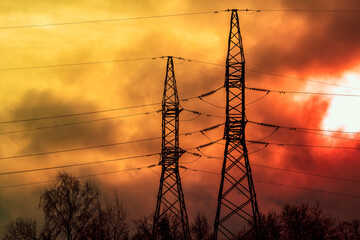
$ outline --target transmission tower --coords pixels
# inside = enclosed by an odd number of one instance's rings
[[[241,35],[239,25],[237,10],[231,10],[231,22],[226,63],[225,85],[226,91],[226,117],[224,139],[226,140],[219,193],[217,209],[214,228],[214,239],[224,239],[239,239],[238,234],[240,230],[247,229],[243,236],[254,234],[258,238],[260,222],[260,218],[248,155],[245,140],[245,127],[247,120],[245,114],[245,61]]]
[[[179,146],[179,114],[182,110],[179,104],[179,101],[174,70],[173,59],[170,55],[167,59],[167,67],[162,104],[162,147],[160,164],[162,168],[161,176],[153,227],[153,239],[160,239],[161,224],[165,216],[173,222],[168,226],[170,227],[169,232],[175,234],[183,239],[190,239],[190,231],[183,193],[182,189],[178,163],[180,156],[185,152]]]

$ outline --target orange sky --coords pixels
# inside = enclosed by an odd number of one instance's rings
[[[225,63],[230,13],[211,14],[115,22],[24,28],[0,29],[0,69],[34,66],[161,56],[170,55],[219,64]],[[239,14],[247,69],[280,74],[351,86],[360,88],[360,19],[357,13],[262,12]],[[161,102],[166,66],[166,61],[159,59],[142,61],[10,71],[0,71],[1,121],[48,116]],[[138,1],[134,2],[116,1],[34,1],[19,0],[0,4],[0,27],[107,19],[218,10],[231,8],[272,9],[360,9],[359,1],[302,1],[298,3],[288,0],[278,1],[274,4],[266,1],[201,1]],[[161,136],[161,116],[157,113],[65,127],[1,135],[0,157],[10,156],[127,141]],[[328,97],[271,93],[264,99],[247,107],[247,118],[251,120],[289,126],[339,129],[358,131],[357,125],[360,115],[354,110],[359,100],[355,98]],[[250,161],[256,164],[354,179],[359,179],[360,159],[358,150],[299,148],[269,146],[263,151],[250,155]],[[155,141],[73,152],[32,157],[0,160],[2,172],[55,166],[160,152],[160,140]],[[327,211],[339,219],[351,219],[360,216],[359,199],[293,189],[255,182],[260,211],[267,212],[278,210],[284,203],[297,201],[314,202],[319,201]],[[154,210],[159,176],[150,170],[143,170],[95,177],[106,191],[112,191],[114,184],[118,189],[133,218],[149,214]],[[225,68],[218,66],[175,60],[175,70],[180,98],[195,96],[213,90],[223,84]],[[220,176],[188,171],[182,175],[184,193],[190,219],[199,211],[203,211],[213,223]],[[1,228],[11,219],[19,216],[40,218],[36,207],[45,185],[0,189],[0,218]],[[360,195],[359,184],[272,170],[253,166],[254,178],[273,182],[334,192]],[[246,71],[246,86],[268,89],[357,94],[360,91]],[[267,142],[359,147],[359,142],[279,129]],[[0,125],[0,132],[39,127],[158,110],[160,106],[149,107],[85,116]],[[83,175],[150,165],[158,162],[158,156],[65,169],[77,175]],[[1,176],[1,186],[53,179],[58,170]],[[182,121],[179,128],[182,133],[194,131],[223,122],[222,118],[211,118],[202,116],[192,121]],[[181,103],[184,108],[223,116],[225,111],[197,100]],[[220,173],[221,160],[203,158],[186,166]],[[201,133],[180,137],[182,149],[190,148],[209,142]],[[269,134],[273,129],[248,124],[247,139],[257,140]],[[222,156],[224,145],[218,144],[202,150],[211,156]],[[224,107],[224,92],[222,90],[205,100]],[[221,139],[223,127],[208,133],[212,139]],[[263,94],[249,91],[247,102],[255,100]],[[180,120],[191,120],[196,116],[184,111]],[[189,162],[197,158],[186,153],[180,161]],[[337,135],[360,140],[358,135]],[[250,152],[263,146],[249,145]]]

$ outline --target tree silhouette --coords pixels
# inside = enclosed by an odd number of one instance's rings
[[[281,220],[279,216],[277,214],[273,213],[268,213],[270,214],[266,215],[261,214],[261,228],[262,232],[261,237],[265,240],[276,240],[281,239],[282,229]]]
[[[301,240],[312,239],[327,239],[331,232],[334,222],[331,217],[327,216],[322,209],[319,204],[317,204],[310,208],[308,204],[300,203],[302,204],[287,204],[283,209],[280,215],[281,220],[283,227],[283,236],[287,239]]]
[[[165,214],[160,218],[159,227],[159,239],[164,240],[179,240],[184,238],[180,230],[181,226],[181,220],[175,215],[169,214]],[[153,220],[153,216],[146,216],[148,217],[143,217],[139,219],[134,222],[135,228],[135,233],[132,237],[132,240],[143,240],[152,239]]]
[[[15,219],[17,220],[12,221],[6,226],[5,231],[6,231],[2,239],[5,240],[38,240],[39,238],[37,232],[37,225],[35,220],[19,218]]]
[[[339,234],[337,236],[339,240],[360,240],[360,220],[358,220],[354,219],[352,222],[344,221],[339,223],[337,234]]]
[[[203,214],[197,213],[197,215],[192,225],[191,226],[191,232],[194,240],[207,240],[212,238],[210,231],[210,229],[211,229],[208,221],[205,215]]]
[[[59,239],[76,240],[152,240],[153,216],[145,216],[133,222],[134,228],[130,227],[127,220],[129,215],[126,207],[122,204],[116,191],[110,199],[101,194],[97,185],[89,180],[81,182],[69,173],[60,173],[57,177],[55,182],[48,187],[40,198],[39,208],[44,212],[44,224],[41,230],[39,231],[35,220],[18,218],[10,222],[5,228],[2,240],[55,240]],[[261,215],[261,231],[258,236],[263,240],[360,240],[360,220],[355,218],[352,222],[345,221],[341,222],[335,227],[334,220],[324,212],[319,203],[312,206],[304,203],[297,204],[286,204],[279,213],[270,213],[266,215]],[[181,221],[176,215],[166,214],[161,217],[159,225],[159,237],[163,240],[177,240],[183,239],[181,232]],[[191,227],[191,233],[194,240],[205,240],[212,239],[211,228],[205,215],[198,213]],[[249,231],[245,228],[233,239],[256,240],[255,232],[245,235]],[[130,236],[130,229],[133,236]]]
[[[128,239],[129,231],[129,227],[127,221],[128,216],[128,212],[125,206],[119,201],[118,195],[116,191],[114,191],[113,198],[110,200],[100,195],[97,200],[96,208],[94,214],[93,212],[94,217],[88,227],[88,231],[83,232],[80,239],[108,239],[115,240]]]
[[[336,229],[334,226],[334,220],[324,212],[319,203],[312,206],[304,203],[300,203],[298,204],[286,204],[279,214],[275,213],[270,213],[267,215],[261,215],[261,231],[258,235],[263,240],[313,240],[336,239]],[[249,232],[245,229],[238,233],[235,239],[255,240],[256,236],[254,231],[247,235],[244,234]]]
[[[90,229],[89,226],[94,219],[94,212],[96,212],[97,202],[99,195],[99,191],[96,185],[87,180],[83,185],[73,176],[67,173],[63,173],[58,175],[55,183],[47,189],[40,199],[39,208],[41,208],[44,213],[46,226],[55,238],[53,239],[63,239],[74,240],[81,239],[82,235],[86,235]]]
[[[154,216],[145,216],[135,221],[134,222],[135,228],[135,232],[131,239],[134,240],[150,240],[152,236],[153,217]]]

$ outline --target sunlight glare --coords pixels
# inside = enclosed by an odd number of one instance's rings
[[[360,97],[350,97],[334,96],[331,101],[327,112],[323,121],[323,128],[326,129],[337,130],[341,130],[355,132],[360,131],[360,113],[357,108],[360,106]],[[354,87],[360,89],[360,73],[346,73],[343,78],[343,81],[339,82],[339,84]],[[360,95],[360,90],[354,89],[355,90],[349,89],[340,92],[347,94],[356,94]],[[334,90],[338,93],[339,91]]]

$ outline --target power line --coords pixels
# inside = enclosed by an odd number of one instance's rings
[[[206,154],[199,149],[195,149],[200,152],[200,154],[191,152],[186,152],[195,156],[197,156],[204,157],[210,159],[219,159],[221,160],[225,157],[221,156],[211,156]],[[248,155],[250,155],[266,149],[267,147],[268,146],[263,146],[265,147],[249,152]],[[240,157],[240,155],[235,156],[238,157]]]
[[[150,115],[148,114],[159,112],[159,110],[157,111],[153,111],[140,113],[124,115],[112,117],[103,118],[99,119],[95,119],[83,121],[73,122],[69,123],[61,124],[46,126],[41,127],[24,129],[11,131],[5,132],[0,132],[0,135],[11,134],[15,133],[26,132],[30,131],[47,129],[52,128],[68,126],[76,125],[81,124],[90,123],[108,120],[117,119],[127,117],[143,115]]]
[[[259,149],[249,152],[248,155],[250,155],[264,150],[268,147],[265,145],[265,146]]]
[[[104,160],[89,162],[64,165],[50,167],[31,169],[23,170],[4,172],[0,172],[0,176],[17,174],[24,173],[34,172],[50,170],[57,169],[67,168],[81,166],[96,164],[107,163],[111,162],[127,160],[132,159],[148,157],[149,157],[161,154],[159,153],[153,153],[149,154],[146,154],[142,155],[134,156],[119,158]]]
[[[220,64],[214,63],[203,61],[198,60],[190,59],[180,57],[177,59],[184,60],[190,62],[203,63],[201,64],[211,65],[223,67],[225,67],[225,65],[224,64]]]
[[[124,110],[138,108],[150,106],[153,106],[161,104],[162,103],[148,103],[150,104],[146,104],[131,106],[119,108],[115,108],[102,110],[93,111],[77,113],[66,114],[51,116],[40,117],[23,119],[11,120],[4,121],[0,121],[0,124],[7,124],[12,123],[27,122],[32,121],[45,120],[59,118],[63,118],[76,116],[80,116],[94,114],[108,112]]]
[[[220,174],[215,172],[204,170],[197,169],[184,166],[179,166],[179,167],[187,170],[191,170],[195,172],[201,172],[210,174],[215,175],[222,175]]]
[[[291,188],[299,189],[303,190],[316,192],[329,194],[341,196],[346,197],[348,197],[360,199],[360,196],[351,194],[342,193],[327,191],[316,189],[302,187],[290,185],[283,184],[267,181],[256,179],[254,179],[254,181],[273,185],[286,187]],[[196,169],[183,166],[180,166],[181,168],[194,171],[195,172],[201,172],[214,175],[222,175],[220,174],[215,172],[204,170]]]
[[[22,67],[4,68],[0,68],[0,72],[3,71],[14,71],[21,70],[40,69],[47,68],[64,67],[77,66],[86,65],[103,64],[110,63],[127,62],[136,61],[147,60],[151,60],[162,59],[166,56],[161,56],[159,57],[147,57],[141,58],[123,59],[107,60],[101,61],[85,62],[71,63],[59,64],[49,65],[29,66]],[[173,57],[177,59],[183,59],[178,57]]]
[[[221,156],[223,157],[216,157],[210,156],[205,153],[199,148],[195,150],[197,150],[200,154],[194,153],[189,153],[195,156],[199,156],[197,155],[207,158],[221,160],[225,157]]]
[[[106,144],[91,146],[76,148],[67,149],[52,151],[36,153],[20,155],[10,156],[5,157],[1,157],[0,160],[4,160],[11,159],[20,158],[37,156],[54,154],[61,153],[78,151],[92,149],[108,147],[121,145],[135,143],[149,141],[160,139],[162,138],[160,137],[155,137],[151,138],[143,139],[129,141],[121,142]]]
[[[350,182],[356,183],[360,183],[360,180],[351,179],[347,178],[336,177],[325,175],[318,174],[295,170],[279,168],[268,166],[261,165],[252,163],[251,165],[253,166],[270,169],[282,171],[293,173],[301,174],[318,177],[330,179],[345,181]]]
[[[343,137],[331,135],[314,132],[311,132],[303,130],[300,130],[296,129],[295,131],[304,133],[309,134],[311,134],[321,136],[325,136],[327,137],[340,139],[354,141],[358,141],[356,142],[360,141],[360,139],[355,139]]]
[[[199,118],[201,115],[196,115],[196,116],[190,119],[186,119],[180,120],[178,121],[183,122],[193,121]]]
[[[50,170],[64,168],[75,167],[88,165],[104,163],[121,161],[125,160],[148,157],[159,155],[162,154],[160,152],[156,153],[153,153],[127,157],[118,158],[103,160],[95,161],[91,162],[79,163],[64,165],[41,168],[38,168],[22,170],[4,172],[0,172],[0,176],[16,174],[23,173],[34,172]],[[186,149],[185,151],[193,149],[203,148],[204,147],[209,146],[215,143],[220,140],[216,140],[218,141],[213,141],[207,144],[206,146],[202,145],[199,146]],[[197,154],[189,152],[185,152],[193,155],[201,157],[199,154]],[[208,131],[213,130],[208,128],[207,132]]]
[[[257,70],[247,69],[246,70],[248,71],[261,74],[270,75],[285,78],[298,80],[312,82],[320,84],[328,85],[333,86],[345,88],[349,89],[353,89],[360,90],[360,88],[352,87],[338,84],[325,82],[304,78],[293,76],[286,75],[274,73],[265,72]]]
[[[295,127],[284,126],[271,124],[259,122],[248,120],[247,123],[250,123],[262,126],[274,128],[281,128],[291,130],[296,130],[294,131],[301,130],[313,131],[324,132],[330,132],[348,134],[360,134],[359,132],[345,131],[333,130],[325,129],[313,128]],[[329,136],[328,134],[327,136]]]
[[[333,93],[315,92],[311,92],[297,91],[279,90],[275,90],[265,89],[259,88],[245,87],[246,89],[254,91],[257,91],[271,93],[269,92],[284,94],[288,93],[291,94],[301,94],[316,95],[333,96],[354,97],[360,97],[360,95],[350,94],[341,94]]]
[[[295,186],[276,183],[260,180],[253,180],[255,181],[268,184],[292,188],[309,191],[317,192],[335,195],[341,196],[345,197],[360,198],[360,196],[356,195],[342,193],[326,191],[301,187]],[[148,168],[150,168],[149,169],[158,165],[153,164],[148,166],[137,168],[124,169],[122,170],[107,172],[91,174],[80,176],[75,177],[78,178],[91,177],[95,176],[104,175],[123,172],[130,171],[138,170],[142,170]],[[54,182],[54,180],[49,180],[47,181],[43,181],[27,183],[19,184],[12,185],[0,186],[0,189],[28,186],[33,185],[41,184]],[[190,168],[189,167],[179,166],[179,167],[184,169],[187,170],[191,170],[195,172],[201,172],[210,174],[215,175],[219,175],[221,174],[209,171]]]
[[[163,15],[143,16],[137,17],[117,18],[107,19],[93,20],[79,21],[56,23],[46,23],[40,24],[24,25],[6,26],[0,27],[0,30],[10,29],[33,28],[39,28],[43,27],[71,25],[84,24],[102,23],[109,22],[115,22],[128,21],[149,19],[164,18],[170,17],[187,16],[195,15],[212,14],[222,12],[228,12],[232,10],[230,8],[226,10],[221,10],[198,12],[187,13],[169,14]],[[359,12],[360,10],[356,9],[236,9],[237,11],[244,12],[322,12],[331,13],[329,12],[344,13]]]
[[[275,134],[279,128],[275,128],[271,133],[257,141],[262,141],[268,138],[269,138]]]
[[[148,16],[136,17],[120,18],[106,19],[96,20],[78,21],[70,22],[56,23],[52,23],[36,24],[28,25],[8,26],[0,27],[0,30],[9,29],[31,28],[45,27],[54,26],[70,25],[99,23],[108,22],[114,22],[125,21],[138,20],[147,19],[164,18],[171,17],[184,16],[197,15],[206,14],[217,13],[220,11],[205,11],[203,12],[182,13],[175,14],[159,15]]]
[[[332,83],[324,82],[310,79],[293,76],[292,76],[281,74],[266,72],[263,71],[246,68],[246,71],[262,74],[280,77],[292,79],[305,81],[328,85],[345,88],[352,89],[360,90],[360,88],[359,88],[348,86]],[[225,65],[224,64],[220,64],[203,61],[202,61],[191,59],[181,58],[181,57],[178,59],[184,60],[190,62],[195,62],[210,65],[225,67]]]
[[[211,114],[203,113],[198,111],[187,109],[182,109],[185,111],[190,112],[194,114],[206,116],[211,117],[222,118],[226,118],[221,116]]]
[[[223,86],[221,86],[219,87],[214,90],[212,90],[203,94],[200,95],[187,98],[181,99],[178,101],[183,101],[183,102],[198,98],[201,99],[209,96],[214,94],[220,90],[221,89],[225,87]],[[172,57],[175,58],[177,57]]]
[[[5,121],[0,121],[0,124],[7,124],[12,123],[27,122],[32,121],[45,120],[57,118],[63,118],[76,116],[80,116],[94,114],[108,112],[124,110],[138,108],[150,106],[160,105],[162,103],[158,102],[160,103],[152,103],[139,105],[123,107],[119,108],[115,108],[100,110],[85,112],[66,114],[65,114],[50,116],[32,118],[22,119],[9,120]],[[203,98],[211,95],[215,93],[222,88],[222,86],[218,88],[209,92],[196,96],[180,99],[180,101],[184,101],[183,102],[198,98]],[[86,122],[88,121],[84,121],[84,123]]]
[[[68,152],[78,151],[92,149],[121,145],[135,143],[149,141],[160,139],[163,137],[153,137],[151,138],[141,139],[129,141],[113,143],[99,145],[91,146],[76,148],[67,149],[52,151],[36,153],[20,155],[1,157],[0,160],[4,160],[11,159],[29,157],[45,155],[61,153]],[[184,133],[179,134],[182,135],[186,136],[203,131],[209,131],[217,128],[224,124],[222,123],[200,130]]]
[[[266,92],[264,95],[259,98],[255,100],[245,104],[245,106],[247,106],[255,103],[261,100],[266,97],[269,93],[270,92]]]
[[[0,68],[0,72],[9,71],[25,70],[36,69],[52,68],[61,67],[67,67],[85,65],[104,64],[109,63],[128,62],[134,61],[149,60],[154,60],[160,57],[147,57],[145,58],[139,58],[127,59],[107,60],[103,61],[85,62],[74,63],[62,64],[47,65],[33,66],[20,67],[8,68]]]
[[[353,13],[360,12],[360,9],[261,9],[258,11],[263,12],[314,12],[331,13],[348,13],[355,12]]]
[[[4,172],[0,173],[0,176],[5,175],[17,174],[22,173],[41,171],[56,169],[72,167],[103,163],[112,162],[131,159],[138,158],[148,157],[158,155],[161,153],[150,153],[152,154],[148,154],[128,157],[97,161],[82,163],[66,165],[43,168],[31,169],[14,171],[8,172]],[[186,153],[193,154],[191,155],[199,156],[198,154],[186,151],[196,149],[207,147],[212,145],[222,139],[220,139],[213,142],[195,147],[185,149]],[[38,182],[21,184],[5,186],[0,186],[0,189],[14,187],[31,185],[36,184],[52,182],[53,181],[44,181],[42,182]],[[201,130],[202,131],[211,131],[224,124],[219,124],[214,126]],[[106,174],[108,173],[100,173],[98,174],[94,174],[82,176],[80,177],[86,177]],[[149,167],[153,167],[158,165],[152,164],[154,165],[146,166]],[[112,173],[118,172],[120,171],[112,171],[114,172],[109,172]],[[139,170],[139,168],[134,168],[135,170]],[[124,170],[127,171],[129,170]]]
[[[157,153],[153,153],[135,156],[111,159],[95,161],[91,162],[80,163],[65,165],[56,166],[41,168],[29,169],[25,170],[21,170],[4,172],[0,172],[0,176],[16,174],[32,172],[43,171],[55,169],[67,168],[72,167],[82,166],[96,164],[112,162],[140,158],[149,157],[162,154],[159,152]],[[196,147],[185,149],[185,151],[189,150],[202,148],[205,147],[209,146],[219,141],[219,140],[215,141],[212,141],[206,144],[206,146],[205,145],[201,145]],[[217,129],[217,125],[214,126],[203,130],[208,131],[215,129],[216,127]],[[184,152],[194,155],[202,157],[199,154],[195,155],[197,154],[190,152]]]
[[[118,161],[136,158],[148,157],[160,154],[158,153],[135,156],[113,159],[84,163],[67,165],[51,167],[47,168],[35,169],[16,171],[12,172],[0,173],[0,175],[6,175],[20,173],[39,171],[69,167],[87,165],[107,162]],[[254,166],[271,169],[284,171],[289,172],[302,174],[331,179],[346,181],[358,183],[360,182],[359,180],[350,179],[317,174],[306,172],[287,169],[273,167],[260,165],[256,164],[251,164]],[[344,195],[344,194],[340,193],[329,192],[320,190],[311,189],[294,186],[287,185],[268,182],[260,180],[255,180],[260,182],[282,186],[300,189],[332,194],[339,195]],[[146,168],[150,168],[158,165],[154,164],[145,167],[128,169],[103,173],[93,174],[82,176],[80,176],[77,178],[94,176],[106,174],[115,173],[134,170],[140,170]],[[45,183],[54,182],[52,181],[43,181],[41,182],[37,182],[21,184],[12,185],[4,186],[0,186],[0,189],[16,187]],[[220,175],[219,173],[203,170],[195,169],[183,166],[179,167],[187,170],[191,170],[195,172],[202,172],[215,175]],[[189,153],[199,157],[201,157],[201,155],[194,153],[189,152]],[[350,196],[352,197],[356,195],[345,194],[346,196]],[[207,156],[205,157],[212,158],[216,158],[218,157]],[[198,157],[195,161],[199,159]]]
[[[91,174],[79,176],[75,177],[77,178],[81,178],[97,176],[102,175],[118,173],[122,172],[131,171],[142,170],[147,168],[150,169],[153,167],[157,166],[159,165],[153,164],[151,165],[142,167],[125,169],[116,171],[106,172]],[[55,182],[55,180],[49,180],[47,181],[42,181],[34,182],[19,184],[12,185],[0,186],[0,189],[12,188],[17,187],[27,186],[41,184]]]
[[[310,129],[302,130],[302,128],[288,127],[274,125],[270,124],[254,122],[252,121],[248,121],[249,123],[253,123],[258,125],[268,127],[275,128],[276,130],[280,128],[282,129],[286,129],[291,131],[295,131],[303,133],[316,135],[321,136],[325,136],[327,137],[339,139],[353,141],[359,142],[360,140],[360,139],[355,139],[344,137],[331,135],[319,133],[317,132],[311,132],[314,131],[327,131],[340,133],[345,134],[343,133],[350,134],[360,134],[360,133],[356,132],[348,132],[333,130],[314,129]],[[264,139],[260,140],[261,141]]]
[[[204,131],[199,132],[209,140],[211,141],[209,142],[213,142],[216,143],[220,145],[225,145],[225,143],[219,143],[217,142],[224,139],[221,139],[217,141],[215,141],[212,139],[207,135],[206,135]],[[201,152],[200,149],[197,149],[197,150]]]
[[[255,166],[257,167],[275,170],[283,171],[291,173],[301,174],[318,177],[336,180],[338,180],[356,183],[360,183],[360,180],[347,178],[330,176],[328,175],[323,175],[315,173],[308,172],[296,170],[280,168],[268,166],[252,163],[251,166]],[[211,159],[221,159],[224,157],[219,157],[207,155],[201,152],[200,151],[201,154],[189,152],[187,153],[191,154],[195,156],[202,157],[203,157]],[[262,149],[256,150],[255,151],[248,153],[250,154],[266,149],[264,148],[260,148]],[[191,162],[190,162],[188,163],[193,163]]]
[[[360,150],[360,147],[354,147],[338,146],[334,146],[316,145],[300,144],[282,143],[278,143],[266,142],[260,141],[246,140],[246,142],[258,144],[265,145],[283,146],[298,147],[302,147],[319,148],[324,148],[339,149],[356,150]]]
[[[202,98],[200,98],[200,100],[208,104],[208,105],[222,109],[226,109],[226,107],[220,106],[207,101]]]
[[[262,180],[254,180],[257,182],[269,184],[279,186],[291,188],[303,190],[315,192],[324,193],[328,194],[341,196],[344,197],[348,197],[360,199],[360,196],[358,195],[349,194],[345,193],[334,192],[321,190],[317,189],[308,188],[296,186],[284,184],[271,182]]]
[[[202,156],[198,156],[197,158],[189,162],[182,162],[185,164],[191,164],[195,162],[196,162],[201,159]]]
[[[22,67],[8,68],[4,68],[0,69],[0,72],[5,71],[27,70],[32,69],[39,69],[46,68],[63,67],[76,66],[87,65],[100,64],[113,63],[130,61],[147,60],[152,60],[164,58],[164,56],[160,56],[162,57],[157,57],[137,58],[131,59],[109,60],[105,61],[83,62],[78,63],[60,64],[50,65],[34,66]],[[353,87],[332,83],[330,83],[319,81],[293,76],[286,75],[255,70],[246,68],[246,71],[262,74],[269,75],[286,78],[305,81],[328,85],[345,88],[349,89],[353,89],[360,90],[360,88]],[[212,65],[224,67],[226,65],[222,64],[219,64],[202,61],[190,59],[186,59],[181,57],[174,57],[173,55],[173,58],[190,62],[195,62],[210,65]]]
[[[198,96],[186,99],[180,100],[181,101],[187,101],[191,99],[197,99],[195,98],[199,99],[204,102],[212,106],[219,108],[225,109],[225,107],[219,106],[215,104],[209,102],[205,100],[204,99],[204,98],[214,94],[219,91],[219,90],[224,88],[224,86],[221,86],[216,89],[211,91]],[[182,59],[182,58],[173,57],[173,58]]]
[[[236,10],[234,11],[249,12],[315,12],[332,13],[330,12],[337,13],[345,13],[356,12],[360,12],[360,9],[229,9],[225,10],[218,11],[220,12],[228,12]]]

